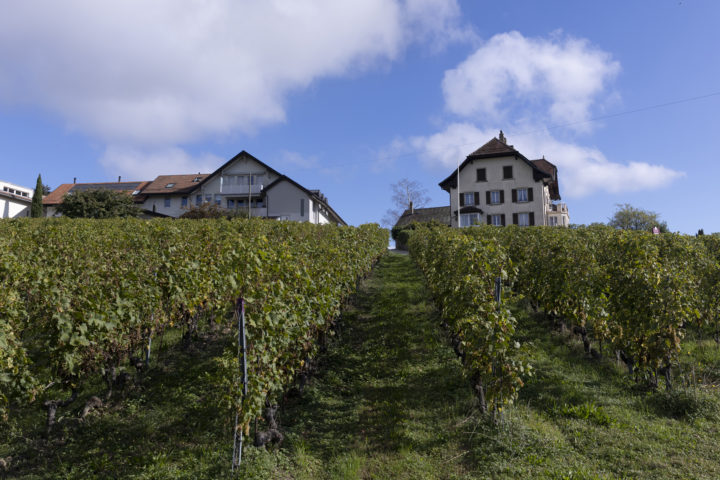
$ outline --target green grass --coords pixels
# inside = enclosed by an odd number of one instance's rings
[[[521,304],[514,309],[524,353],[534,366],[534,376],[528,378],[516,404],[496,423],[479,416],[469,385],[448,342],[417,270],[406,255],[385,255],[343,316],[339,329],[302,396],[288,396],[278,415],[286,439],[280,449],[247,448],[238,478],[257,479],[615,479],[720,478],[719,396],[715,389],[703,387],[719,378],[720,348],[699,338],[686,341],[676,384],[684,387],[672,392],[653,392],[637,387],[623,368],[607,358],[599,361],[586,358],[581,345],[572,337],[553,332],[543,315],[530,313]],[[38,407],[21,411],[14,428],[0,431],[0,458],[12,457],[8,478],[126,478],[141,479],[169,478],[228,479],[232,444],[230,416],[216,409],[206,375],[214,370],[212,358],[222,352],[222,342],[208,338],[183,351],[171,335],[153,367],[139,383],[83,424],[64,420],[48,442],[41,439],[45,415]],[[103,390],[100,383],[86,387],[80,399]],[[63,415],[77,413],[81,401]]]

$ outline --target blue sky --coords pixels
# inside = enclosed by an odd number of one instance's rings
[[[503,130],[509,142],[530,159],[544,156],[559,167],[560,192],[574,223],[606,222],[619,202],[658,212],[672,230],[688,233],[720,231],[716,197],[720,191],[720,3],[713,0],[662,0],[625,2],[404,0],[232,1],[173,0],[112,2],[35,0],[5,4],[0,28],[0,179],[32,187],[39,172],[51,188],[77,177],[79,181],[148,180],[159,174],[210,172],[244,149],[307,187],[321,189],[348,224],[379,222],[390,205],[391,184],[405,177],[426,187],[433,207],[448,204],[448,195],[437,186],[461,159]]]

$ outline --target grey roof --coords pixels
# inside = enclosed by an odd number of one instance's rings
[[[409,209],[405,210],[398,220],[395,226],[403,226],[415,222],[428,222],[435,221],[447,225],[451,225],[451,217],[450,206],[442,206],[444,207],[415,208],[412,214]]]

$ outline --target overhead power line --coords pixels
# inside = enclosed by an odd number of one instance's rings
[[[665,102],[623,111],[595,117],[585,120],[554,125],[534,130],[512,134],[514,137],[527,135],[578,125],[590,123],[608,119],[666,107],[706,99],[711,97],[720,96],[720,91],[716,91],[711,93]],[[383,157],[378,158],[378,160],[392,160],[401,158],[415,156],[420,152],[414,152]],[[486,139],[480,139],[476,141],[460,144],[449,144],[445,147],[452,148],[470,146],[486,141]]]

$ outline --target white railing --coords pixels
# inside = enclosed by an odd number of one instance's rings
[[[262,189],[262,185],[241,185],[223,184],[220,193],[224,195],[240,195],[257,194],[261,193]]]

